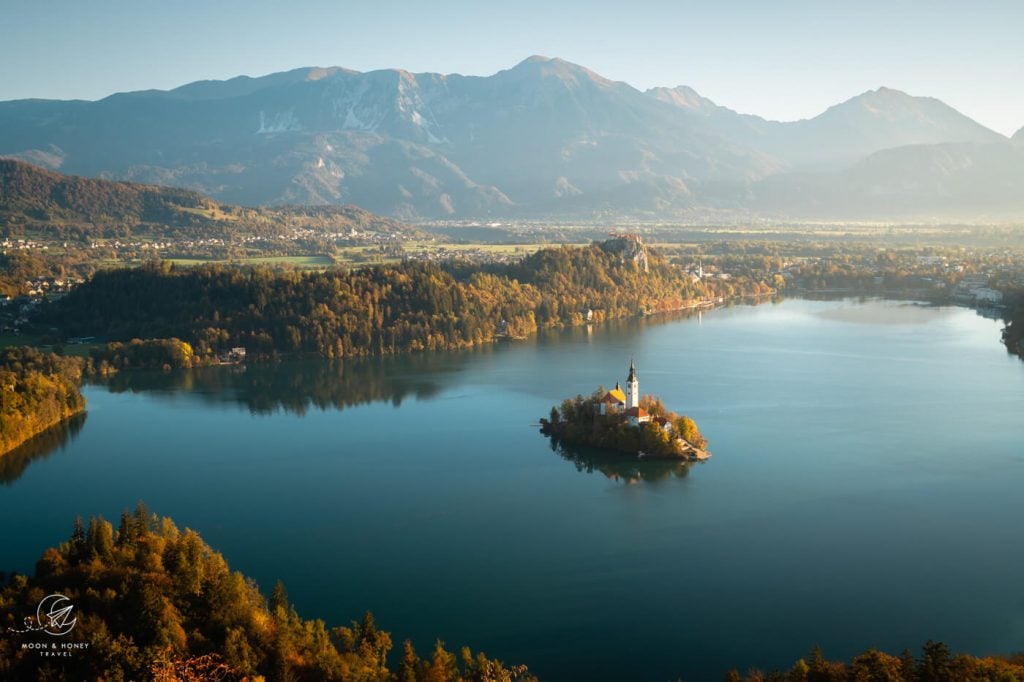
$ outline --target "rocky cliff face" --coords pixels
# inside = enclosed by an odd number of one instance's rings
[[[639,236],[621,236],[606,241],[601,244],[601,248],[606,252],[618,255],[623,262],[632,261],[644,272],[648,272],[648,257],[646,249]]]

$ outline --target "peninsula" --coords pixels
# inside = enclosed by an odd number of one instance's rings
[[[640,396],[635,364],[631,360],[625,391],[617,383],[611,391],[600,387],[589,397],[578,396],[566,400],[559,406],[552,407],[549,417],[540,419],[542,433],[556,442],[574,445],[583,445],[616,451],[642,458],[665,458],[703,461],[711,456],[706,450],[707,442],[691,418],[669,411],[659,398],[650,395]]]
[[[67,358],[52,354],[45,354],[32,347],[8,347],[0,350],[0,457],[37,435],[73,416],[85,410],[85,401],[78,388],[82,373],[82,364],[78,358]]]

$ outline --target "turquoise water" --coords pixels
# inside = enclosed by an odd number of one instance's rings
[[[281,577],[301,614],[341,625],[370,608],[398,642],[411,637],[423,651],[436,637],[526,665],[546,679],[719,679],[727,668],[787,666],[817,643],[832,657],[845,657],[872,645],[896,651],[934,638],[978,654],[1024,650],[1024,543],[1020,543],[1024,482],[1024,362],[1007,355],[999,340],[1000,324],[968,310],[886,302],[788,300],[780,304],[722,309],[697,317],[572,330],[479,351],[350,363],[290,363],[272,367],[218,368],[179,374],[128,373],[88,390],[89,416],[65,434],[63,445],[26,452],[0,469],[1,569],[28,571],[44,548],[67,537],[75,514],[116,516],[142,498],[152,509],[198,531],[238,569],[255,578],[266,592]],[[694,418],[710,441],[711,461],[694,466],[643,464],[579,452],[576,462],[552,450],[534,426],[556,400],[624,380],[631,355],[636,358],[640,388]]]

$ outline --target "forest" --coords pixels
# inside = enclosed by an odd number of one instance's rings
[[[107,343],[105,347],[92,350],[87,368],[90,375],[99,375],[103,376],[115,373],[120,369],[168,369],[188,368],[202,364],[189,344],[176,338],[163,338],[159,339],[132,339],[126,343],[118,342]]]
[[[117,528],[102,518],[76,519],[70,539],[43,552],[32,577],[14,574],[0,591],[0,624],[6,635],[0,638],[0,679],[81,680],[253,680],[259,675],[272,682],[291,680],[351,680],[385,682],[525,682],[535,679],[523,665],[508,666],[466,648],[452,653],[439,640],[424,658],[406,640],[395,653],[391,634],[379,628],[370,612],[348,626],[329,627],[321,620],[304,620],[291,604],[280,581],[267,599],[250,579],[231,569],[225,559],[190,529],[179,530],[171,519],[150,513],[141,502],[134,512],[124,511]],[[20,648],[22,643],[39,639],[37,632],[10,634],[8,629],[25,630],[25,616],[33,619],[41,598],[57,592],[72,602],[77,623],[61,640],[68,643],[89,645],[65,658],[41,660],[38,651]]]
[[[9,347],[0,349],[0,457],[38,434],[85,410],[85,401],[78,388],[84,364],[80,359],[43,353],[32,347]]]
[[[799,659],[787,672],[773,671],[768,673],[755,669],[743,674],[736,670],[729,671],[725,677],[725,682],[1021,682],[1024,678],[1024,655],[1009,657],[976,657],[964,654],[953,654],[948,646],[940,642],[928,641],[917,657],[907,648],[898,657],[871,648],[853,658],[849,663],[826,660],[820,647],[814,647],[807,657]]]
[[[190,344],[199,361],[233,347],[246,347],[249,357],[271,358],[286,354],[316,354],[331,358],[472,347],[504,337],[518,338],[544,328],[673,310],[721,297],[772,292],[768,285],[748,278],[696,281],[652,252],[644,251],[642,259],[627,257],[610,241],[589,246],[544,249],[514,264],[472,265],[458,262],[443,264],[411,261],[352,270],[338,268],[317,272],[286,271],[260,267],[233,267],[214,265],[180,268],[168,262],[153,262],[139,268],[104,271],[42,311],[40,322],[57,327],[65,336],[96,336],[111,341],[175,337]]]

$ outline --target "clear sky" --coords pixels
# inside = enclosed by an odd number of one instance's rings
[[[810,117],[847,98],[882,85],[940,99],[995,130],[1009,135],[1024,125],[1024,0],[859,0],[723,0],[712,2],[635,0],[631,1],[523,0],[513,3],[470,1],[182,0],[0,0],[0,100],[33,97],[95,99],[119,91],[171,87],[201,79],[263,74],[301,66],[343,66],[360,70],[394,67],[410,70],[486,75],[508,67],[533,54],[561,57],[640,88],[686,84],[722,105],[782,121]]]

